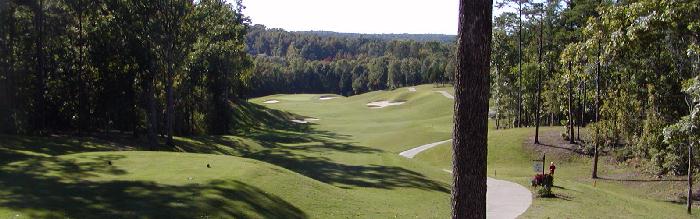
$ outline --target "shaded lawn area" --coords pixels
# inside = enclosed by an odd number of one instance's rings
[[[19,212],[4,216],[22,216],[30,218],[170,218],[224,217],[243,218],[255,217],[270,218],[307,218],[306,214],[296,207],[282,199],[263,191],[256,187],[237,180],[214,180],[203,184],[191,183],[180,185],[172,185],[140,180],[124,180],[102,181],[86,180],[103,174],[117,176],[127,174],[127,170],[107,164],[107,160],[118,163],[125,155],[102,155],[83,159],[66,159],[53,157],[19,162],[2,167],[0,174],[0,195],[0,206]]]
[[[133,151],[127,153],[163,153],[138,151],[146,148],[143,140],[121,135],[86,137],[76,137],[60,135],[40,137],[0,135],[0,165],[0,217],[20,216],[30,218],[62,217],[85,218],[191,218],[195,217],[274,218],[305,218],[310,216],[294,204],[288,202],[293,195],[277,196],[281,192],[260,187],[248,180],[225,176],[195,183],[186,182],[163,183],[173,176],[181,177],[181,173],[139,167],[121,168],[116,164],[128,158],[118,152],[106,152],[98,156],[81,157],[83,152],[107,151]],[[351,140],[351,136],[320,130],[314,124],[294,124],[287,120],[300,116],[251,104],[240,109],[242,114],[254,116],[239,119],[233,136],[210,136],[176,137],[176,148],[160,148],[165,151],[229,155],[253,159],[275,165],[337,188],[350,190],[370,188],[387,190],[404,189],[416,189],[448,195],[450,185],[432,179],[419,172],[397,165],[382,165],[354,158],[369,156],[396,156],[379,149],[359,145]],[[132,174],[147,174],[144,178],[133,178]],[[168,176],[152,176],[148,174],[164,174]],[[152,161],[164,155],[154,155]],[[317,209],[322,213],[330,209]],[[306,181],[299,184],[315,184]]]

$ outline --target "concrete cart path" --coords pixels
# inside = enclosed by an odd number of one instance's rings
[[[451,141],[453,139],[449,139],[447,140],[441,141],[423,145],[404,151],[398,154],[402,156],[403,156],[407,158],[412,158],[419,153],[426,150],[441,144]]]
[[[517,217],[526,211],[532,203],[532,194],[530,190],[518,184],[509,181],[487,178],[487,218],[508,219]],[[401,152],[399,155],[409,158],[413,158],[419,153],[426,150],[441,144],[451,141],[452,139],[441,141],[423,145]],[[444,172],[452,173],[452,170],[443,169]]]
[[[509,219],[516,218],[528,209],[532,202],[532,193],[526,188],[516,183],[508,181],[495,179],[488,177],[487,180],[487,218],[504,219]],[[442,169],[447,172],[452,173],[451,170]]]

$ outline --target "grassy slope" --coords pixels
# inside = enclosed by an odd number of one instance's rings
[[[366,125],[356,121],[368,114],[362,98],[353,96],[347,104],[329,102],[331,109],[346,109],[340,112],[317,107],[317,112],[329,112],[339,118],[333,125],[298,125],[287,121],[300,115],[320,117],[321,122],[334,121],[330,115],[307,114],[291,110],[294,114],[269,109],[253,104],[244,104],[237,109],[237,136],[208,136],[176,139],[178,147],[174,151],[230,155],[236,156],[218,156],[182,153],[131,151],[139,149],[139,142],[131,142],[118,137],[106,142],[94,138],[50,137],[41,138],[0,136],[0,155],[3,159],[0,176],[0,219],[18,215],[22,218],[47,217],[82,217],[102,214],[147,217],[193,217],[207,215],[218,217],[282,217],[286,218],[371,217],[444,217],[449,213],[449,192],[448,177],[436,169],[424,166],[396,155],[395,151],[423,143],[405,139],[385,145],[382,141],[389,142],[408,133],[391,129],[410,129],[414,124],[405,122],[396,114],[396,124],[387,121],[388,128],[380,128],[381,124],[372,124],[376,129],[387,131],[371,135],[353,136]],[[403,106],[372,111],[385,115],[396,108],[412,118],[420,118],[402,107],[413,105],[414,97],[397,93],[395,97],[410,101]],[[294,101],[306,102],[319,95],[287,95],[275,97],[284,103]],[[449,137],[448,131],[442,130],[429,133],[425,136],[437,139]],[[417,97],[431,95],[440,95],[423,90]],[[363,97],[368,98],[382,98],[378,92]],[[443,113],[439,119],[449,120],[449,113]],[[122,152],[80,152],[126,150]],[[339,119],[342,114],[348,114],[351,118]],[[212,164],[213,168],[205,168],[205,163]],[[114,166],[107,165],[106,160],[111,160]],[[441,102],[442,106],[448,106],[450,102]]]
[[[649,197],[645,194],[664,188],[655,186],[629,187],[619,182],[609,181],[597,181],[595,188],[590,177],[590,159],[576,157],[569,159],[561,159],[549,157],[547,161],[555,161],[558,165],[554,191],[560,198],[548,199],[538,198],[534,199],[532,207],[521,217],[528,218],[604,218],[608,217],[625,218],[688,218],[684,206]],[[533,173],[531,167],[533,159],[537,159],[542,154],[533,154],[522,147],[523,141],[533,134],[533,129],[492,130],[489,134],[488,172],[490,177],[509,180],[528,187],[530,178]],[[441,168],[449,169],[451,165],[450,161],[442,158],[451,156],[450,144],[443,144],[419,155],[415,158]],[[632,171],[623,167],[617,167],[605,162],[600,169],[603,176],[611,172]],[[562,128],[544,128],[544,130],[557,131]],[[662,182],[648,182],[655,185],[669,184]]]
[[[357,96],[321,101],[318,95],[276,95],[251,100],[252,104],[242,104],[235,113],[237,134],[232,136],[207,136],[177,139],[177,151],[201,154],[138,151],[138,142],[57,137],[37,138],[0,136],[0,218],[19,217],[64,216],[78,217],[99,214],[132,213],[138,217],[196,217],[206,215],[217,217],[343,218],[348,217],[384,218],[393,217],[443,218],[449,216],[449,190],[450,176],[441,169],[449,169],[451,156],[448,143],[420,154],[414,161],[398,156],[398,152],[423,144],[449,139],[452,126],[452,101],[435,92],[431,85],[424,85],[411,92],[404,88],[393,91],[379,91]],[[608,217],[612,216],[684,218],[682,206],[642,198],[617,183],[601,183],[595,188],[586,180],[588,161],[573,160],[559,165],[557,184],[565,188],[554,191],[569,199],[536,199],[525,217]],[[489,175],[527,185],[531,174],[529,153],[520,146],[531,130],[526,129],[491,131],[489,136]],[[379,100],[408,101],[403,105],[380,109],[369,109],[364,104]],[[291,118],[313,117],[321,120],[305,125],[290,123]],[[280,100],[275,104],[262,104],[269,99]],[[110,150],[127,150],[120,152],[98,152]],[[106,165],[106,160],[113,160],[113,166]]]
[[[452,106],[452,100],[445,98],[432,90],[448,90],[444,88],[434,88],[430,85],[417,86],[417,92],[409,92],[405,87],[394,91],[377,91],[357,96],[341,97],[330,100],[318,100],[319,95],[276,95],[252,100],[252,102],[261,104],[274,109],[280,109],[302,115],[321,119],[317,123],[323,130],[350,135],[358,144],[370,146],[391,152],[399,152],[420,145],[451,138]],[[399,101],[406,101],[404,105],[392,106],[380,109],[371,109],[366,106],[366,103],[380,100]],[[282,102],[274,104],[263,104],[262,102],[270,99],[276,99]]]

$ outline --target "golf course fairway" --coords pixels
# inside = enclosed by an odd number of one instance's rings
[[[52,136],[42,137],[0,136],[0,218],[115,218],[404,218],[448,218],[450,214],[450,194],[451,174],[445,171],[451,169],[451,153],[449,140],[407,158],[398,154],[414,147],[450,139],[452,130],[453,99],[447,98],[452,92],[452,88],[422,85],[410,90],[379,91],[348,97],[320,94],[275,95],[252,99],[236,106],[235,135],[186,137],[176,137],[176,147],[148,152],[138,142],[118,137],[109,138]],[[520,218],[591,218],[611,216],[626,218],[652,217],[673,218],[689,218],[681,205],[640,195],[618,182],[598,182],[596,187],[583,176],[589,175],[587,158],[562,161],[553,191],[565,197],[551,199],[533,198],[532,205]],[[523,148],[523,144],[534,129],[523,129],[489,130],[488,172],[491,178],[513,182],[528,187],[532,172],[530,160],[538,155]],[[366,104],[381,101],[392,103],[380,109]],[[557,131],[561,127],[550,127],[543,130]]]

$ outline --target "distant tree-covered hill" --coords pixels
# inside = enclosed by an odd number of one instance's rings
[[[254,71],[249,82],[252,96],[256,96],[280,93],[335,93],[345,95],[357,94],[369,91],[394,88],[415,84],[445,82],[449,81],[454,67],[454,44],[448,40],[438,41],[427,41],[432,37],[438,39],[437,35],[368,35],[325,32],[291,32],[276,28],[269,29],[262,25],[255,25],[250,27],[246,38],[247,52],[254,57]],[[403,37],[417,39],[397,39]],[[422,36],[424,40],[416,40]]]
[[[432,42],[453,43],[456,39],[456,35],[434,34],[409,34],[405,33],[399,34],[374,34],[352,33],[347,33],[328,31],[296,31],[297,33],[308,34],[312,34],[320,36],[332,37],[351,38],[365,38],[369,39],[390,40],[411,40],[419,42]]]

